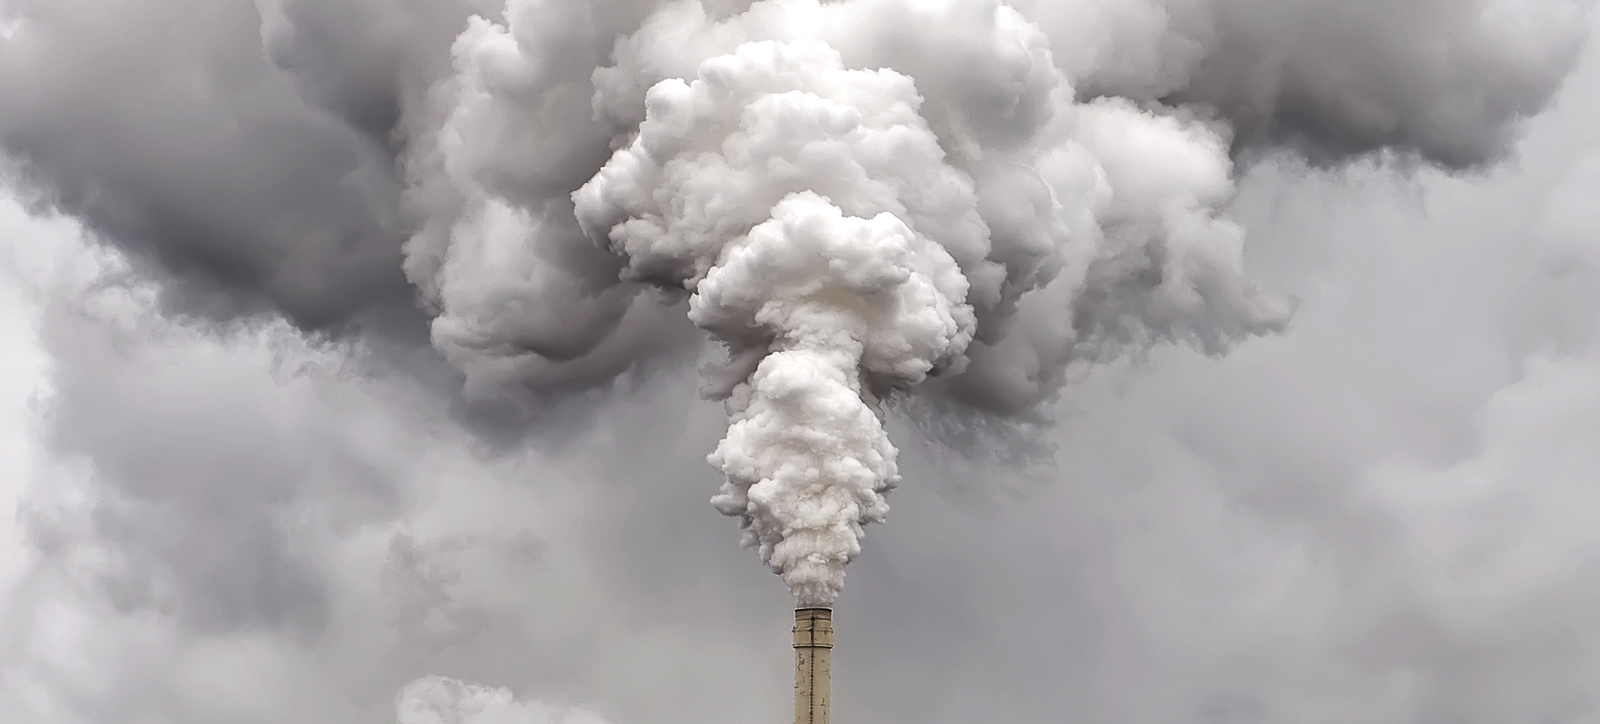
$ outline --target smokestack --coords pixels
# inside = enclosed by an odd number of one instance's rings
[[[796,658],[794,724],[829,724],[830,663],[833,634],[830,608],[818,607],[796,608],[793,644]]]

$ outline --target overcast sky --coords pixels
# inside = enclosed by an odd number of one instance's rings
[[[1212,357],[1177,345],[1083,371],[1048,408],[1055,451],[1024,466],[950,453],[892,417],[904,477],[887,524],[872,527],[835,613],[834,720],[856,724],[1081,722],[1087,724],[1590,724],[1600,715],[1600,186],[1600,52],[1590,52],[1549,112],[1530,123],[1512,161],[1480,176],[1402,175],[1370,164],[1328,173],[1270,161],[1249,172],[1233,211],[1249,230],[1247,261],[1257,281],[1302,299],[1289,328]],[[737,527],[706,504],[722,480],[704,459],[724,430],[723,408],[699,398],[696,365],[687,360],[595,404],[582,425],[511,446],[493,445],[458,424],[444,395],[357,343],[314,341],[273,317],[224,324],[173,321],[149,283],[70,220],[32,214],[13,198],[0,205],[0,562],[0,720],[44,724],[546,724],[714,724],[787,719],[790,693],[790,593],[738,543]]]

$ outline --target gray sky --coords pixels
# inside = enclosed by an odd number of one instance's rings
[[[872,527],[836,612],[835,719],[866,724],[917,722],[1584,724],[1600,719],[1600,487],[1600,84],[1600,54],[1592,52],[1504,169],[1466,180],[1365,167],[1312,174],[1290,162],[1262,164],[1245,179],[1234,211],[1250,230],[1248,258],[1255,279],[1303,299],[1288,329],[1213,358],[1176,346],[1084,371],[1048,409],[1056,452],[1023,470],[948,452],[893,420],[904,478],[887,525]],[[694,364],[678,363],[591,407],[584,424],[507,448],[464,430],[432,383],[354,342],[311,341],[287,323],[266,318],[224,325],[162,316],[162,296],[114,252],[84,244],[79,227],[0,207],[5,269],[0,336],[0,504],[17,511],[0,519],[0,720],[48,724],[390,723],[404,689],[408,724],[719,723],[788,716],[790,595],[737,542],[737,530],[705,503],[721,481],[704,459],[724,429],[721,407],[698,399]],[[427,719],[428,695],[482,705],[477,719]],[[463,698],[427,675],[507,688],[517,704],[486,690]]]

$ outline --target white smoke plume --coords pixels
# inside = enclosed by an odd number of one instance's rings
[[[678,284],[691,291],[689,318],[728,343],[731,352],[730,431],[712,458],[728,478],[714,505],[725,514],[739,516],[763,557],[806,605],[829,605],[842,587],[844,566],[860,552],[861,525],[881,520],[888,510],[883,496],[897,480],[895,454],[874,408],[878,393],[914,383],[961,358],[977,323],[967,300],[969,285],[951,251],[982,271],[987,242],[970,182],[945,164],[942,150],[920,115],[912,79],[891,71],[845,70],[837,52],[819,41],[753,42],[703,64],[694,82],[666,79],[649,90],[648,113],[637,138],[576,194],[579,221],[627,257],[630,275]]]
[[[920,423],[1031,419],[1061,388],[1071,366],[1169,341],[1217,354],[1287,324],[1291,301],[1257,289],[1245,272],[1243,228],[1228,217],[1241,165],[1284,152],[1318,165],[1373,158],[1474,170],[1505,157],[1523,121],[1546,106],[1579,53],[1588,0],[1060,0],[759,0],[141,0],[108,6],[88,0],[9,0],[0,51],[0,145],[59,206],[129,254],[140,273],[160,279],[168,312],[213,320],[275,314],[310,332],[358,336],[410,363],[437,354],[460,371],[468,397],[520,403],[524,417],[550,413],[553,401],[602,391],[658,362],[696,354],[702,327],[728,347],[729,361],[709,386],[726,399],[732,425],[713,459],[727,476],[717,507],[741,518],[751,539],[804,602],[829,602],[899,473],[881,420],[892,397],[923,401]]]

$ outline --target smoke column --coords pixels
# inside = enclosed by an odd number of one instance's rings
[[[714,504],[724,514],[739,516],[753,543],[804,605],[829,606],[842,587],[844,566],[860,552],[861,525],[881,520],[887,511],[884,495],[897,481],[895,454],[876,409],[877,394],[912,385],[960,360],[975,331],[968,282],[951,251],[983,271],[987,240],[970,181],[947,165],[936,138],[918,113],[919,99],[910,78],[892,71],[848,70],[835,50],[816,40],[750,42],[702,63],[693,81],[663,79],[646,94],[647,116],[636,139],[575,195],[578,218],[592,235],[606,239],[629,260],[629,275],[682,286],[691,292],[689,317],[730,346],[729,432],[711,458],[728,478]]]
[[[761,0],[255,0],[10,0],[0,35],[0,145],[59,209],[77,216],[161,284],[170,313],[214,321],[275,314],[310,333],[355,336],[406,359],[435,354],[454,365],[468,400],[510,402],[522,412],[485,423],[516,429],[574,399],[591,399],[657,361],[690,358],[707,331],[728,350],[728,362],[709,376],[708,392],[726,401],[730,428],[710,459],[726,476],[716,501],[806,606],[831,603],[867,524],[883,520],[898,472],[882,420],[891,397],[913,400],[924,427],[1036,421],[1036,408],[1059,393],[1069,366],[1171,341],[1220,355],[1242,340],[1284,328],[1293,303],[1255,288],[1243,270],[1244,231],[1227,217],[1239,164],[1281,153],[1327,168],[1359,158],[1473,171],[1503,158],[1522,120],[1542,110],[1575,60],[1590,3],[1577,0],[1018,0]]]

